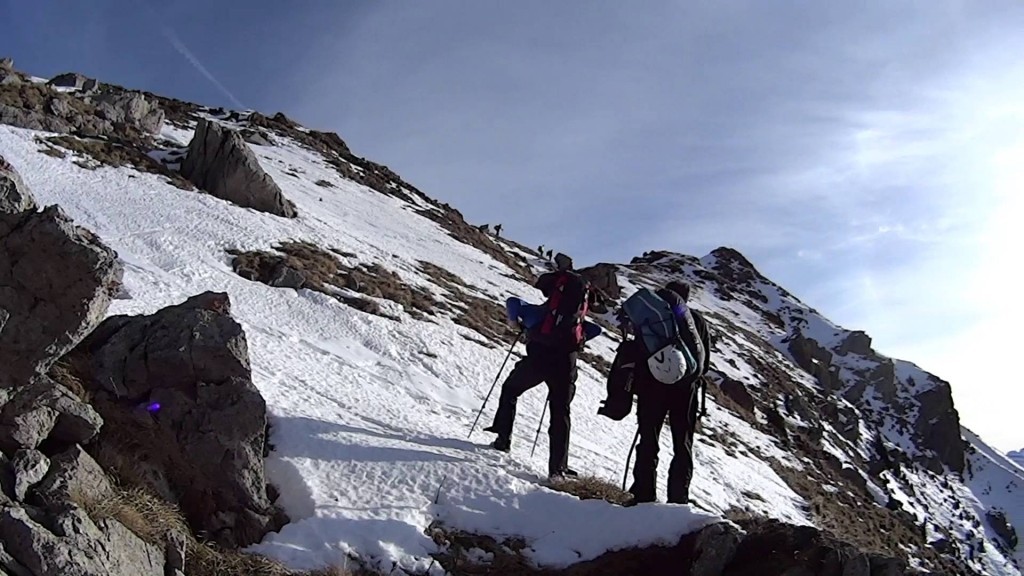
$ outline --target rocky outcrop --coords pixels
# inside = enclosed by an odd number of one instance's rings
[[[965,444],[961,436],[961,430],[958,412],[954,406],[949,384],[939,381],[934,387],[914,396],[919,404],[918,416],[913,425],[918,446],[933,452],[936,456],[926,460],[926,465],[932,472],[941,473],[943,464],[955,472],[963,473],[965,465]]]
[[[66,389],[45,376],[40,376],[31,385],[19,386],[0,410],[0,448],[7,452],[37,448],[47,441],[59,446],[88,442],[98,433],[103,423],[98,413],[88,404],[81,401]]]
[[[163,497],[177,504],[197,533],[204,533],[225,546],[240,547],[259,541],[268,531],[279,529],[286,520],[269,501],[263,463],[267,422],[264,400],[252,383],[245,335],[240,325],[230,316],[230,302],[226,294],[205,293],[145,317],[113,316],[98,327],[73,353],[87,363],[87,385],[103,418],[117,426],[117,433],[101,433],[97,441],[97,453],[117,455],[105,464],[115,467],[130,457],[139,480]]]
[[[736,380],[723,376],[722,380],[719,384],[719,388],[724,395],[729,398],[741,409],[749,414],[755,414],[755,403],[754,399],[744,384]]]
[[[1004,511],[995,509],[990,509],[985,513],[986,520],[1002,541],[1007,550],[1011,551],[1016,549],[1018,542],[1018,537],[1014,528],[1007,518]]]
[[[838,351],[839,355],[856,354],[864,356],[874,355],[871,346],[872,342],[870,337],[864,331],[853,331],[848,333],[839,346]]]
[[[120,123],[134,126],[146,133],[152,135],[160,134],[164,119],[164,113],[157,103],[149,100],[139,92],[116,90],[108,90],[98,95],[94,99],[97,115],[115,124]]]
[[[831,365],[832,359],[832,353],[827,350],[816,341],[797,332],[790,334],[787,338],[787,349],[798,365],[803,369],[815,377],[821,387],[828,392],[838,391],[842,385],[838,370]]]
[[[19,174],[1,154],[0,157],[0,214],[18,214],[36,209],[36,204]]]
[[[70,88],[85,92],[92,92],[98,89],[100,84],[97,80],[89,78],[79,73],[63,73],[53,78],[47,82],[48,85],[56,87]]]
[[[120,284],[122,270],[115,253],[90,232],[77,226],[56,205],[39,212],[29,210],[16,213],[0,212],[0,307],[8,317],[0,335],[0,364],[6,368],[0,373],[0,389],[28,383],[35,375],[45,372],[50,363],[79,342],[104,316],[116,285]],[[8,193],[0,198],[0,204],[9,207],[32,206],[31,196],[20,181],[8,176],[13,185],[5,189]]]
[[[253,152],[249,149],[239,133],[205,119],[200,121],[180,170],[182,175],[198,187],[215,196],[242,206],[288,218],[295,218],[297,214],[294,204],[285,198],[280,188],[262,168]]]
[[[605,296],[613,300],[618,300],[622,295],[621,289],[618,283],[617,274],[618,267],[611,264],[597,264],[597,265],[578,270],[580,274]]]

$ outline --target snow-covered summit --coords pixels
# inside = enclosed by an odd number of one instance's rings
[[[0,125],[0,152],[16,167],[41,204],[57,204],[114,248],[125,265],[124,292],[110,314],[147,314],[203,291],[227,292],[248,338],[254,382],[268,402],[273,450],[266,467],[292,522],[252,549],[302,569],[342,563],[353,556],[384,572],[441,573],[429,528],[436,526],[523,541],[523,554],[537,566],[562,567],[630,547],[678,542],[681,535],[723,518],[764,517],[820,528],[865,550],[908,559],[912,565],[952,573],[1019,574],[1020,554],[1006,534],[1024,521],[1018,486],[1024,484],[1024,471],[961,426],[946,383],[909,363],[874,352],[868,334],[839,327],[763,275],[736,250],[722,247],[701,258],[669,252],[650,252],[625,264],[600,264],[583,271],[614,303],[640,288],[682,278],[693,284],[693,306],[707,316],[715,337],[707,412],[695,439],[694,507],[654,505],[625,508],[544,489],[536,481],[546,466],[547,436],[531,449],[545,402],[542,387],[522,397],[511,455],[488,451],[489,434],[467,434],[513,339],[502,327],[500,303],[510,295],[540,301],[531,279],[549,266],[545,255],[468,223],[456,209],[433,199],[381,164],[356,156],[338,135],[307,129],[283,116],[220,110],[146,94],[165,116],[156,133],[123,135],[114,124],[88,123],[100,131],[88,137],[52,132],[61,126],[87,123],[51,118],[54,108],[70,115],[91,113],[89,95],[77,90],[46,91],[37,81],[25,93],[44,94],[38,108],[4,116],[33,126]],[[295,207],[297,216],[286,219],[204,193],[182,179],[178,171],[201,119],[240,131],[260,167]],[[610,329],[587,348],[573,404],[572,467],[618,485],[636,428],[631,418],[616,424],[595,413],[605,392],[603,372],[621,338]],[[489,418],[497,401],[493,396],[482,419]],[[666,434],[662,454],[672,453]],[[660,467],[661,495],[667,469]]]

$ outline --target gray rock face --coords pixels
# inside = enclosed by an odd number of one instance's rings
[[[4,157],[0,154],[0,213],[13,214],[36,210],[36,204],[27,187],[16,170]]]
[[[154,135],[159,133],[162,127],[164,119],[164,111],[154,102],[150,102],[142,93],[126,91],[107,91],[95,97],[96,112],[99,116],[113,123],[123,123],[136,126],[144,132]]]
[[[723,523],[716,523],[702,529],[693,538],[691,558],[690,576],[719,576],[734,556],[742,538],[735,526]]]
[[[991,509],[986,512],[986,520],[1003,542],[1007,549],[1012,551],[1016,549],[1018,542],[1018,537],[1015,529],[1002,510]]]
[[[53,519],[53,531],[35,521],[24,508],[6,508],[0,511],[0,539],[8,556],[35,576],[74,576],[117,575],[164,576],[163,559],[159,550],[141,540],[121,524],[111,519],[95,522],[80,508],[70,504]]]
[[[917,420],[913,423],[916,439],[919,446],[931,450],[937,455],[938,461],[961,474],[965,469],[965,444],[962,438],[958,412],[954,406],[949,383],[939,382],[932,388],[915,396],[920,405]],[[927,466],[935,472],[941,472],[941,467],[935,462],[929,462]]]
[[[37,450],[18,450],[11,462],[14,479],[14,498],[19,501],[24,501],[29,489],[44,478],[49,468],[50,462],[48,458]]]
[[[731,399],[742,409],[752,415],[755,411],[755,404],[754,399],[744,385],[740,382],[727,377],[724,377],[719,387],[723,394]]]
[[[277,287],[299,289],[305,285],[305,278],[302,273],[288,266],[281,262],[273,271],[268,284],[273,287]]]
[[[0,336],[0,364],[6,368],[0,374],[0,389],[28,383],[34,375],[43,373],[58,358],[73,347],[105,316],[115,285],[120,284],[123,271],[115,253],[90,232],[77,226],[55,205],[38,213],[0,214],[0,307],[10,315]]]
[[[62,444],[86,443],[98,433],[103,424],[101,417],[90,405],[82,402],[67,390],[49,378],[42,375],[27,386],[18,387],[0,412],[0,434],[7,433],[7,438],[0,438],[0,447],[9,450],[36,448],[43,440],[50,438]]]
[[[180,170],[182,175],[198,187],[217,197],[245,207],[288,218],[295,218],[297,214],[294,204],[284,197],[280,188],[261,167],[256,157],[247,146],[239,133],[223,127],[216,123],[201,119]]]
[[[87,92],[95,91],[99,86],[99,82],[95,80],[78,73],[64,73],[53,78],[47,82],[50,86],[72,88],[82,91]]]
[[[38,502],[49,511],[59,510],[66,502],[73,501],[82,505],[89,503],[99,503],[112,496],[113,488],[106,474],[97,462],[79,446],[75,445],[71,449],[51,458],[48,472],[35,489]]]
[[[864,331],[851,331],[839,346],[839,353],[843,355],[851,353],[867,356],[872,355],[871,344],[871,339]]]
[[[205,293],[146,317],[113,317],[104,322],[76,349],[90,359],[91,382],[101,383],[94,396],[105,421],[117,420],[120,435],[129,434],[156,442],[144,448],[153,455],[145,474],[152,489],[178,503],[195,532],[204,531],[226,546],[244,546],[260,540],[267,531],[279,528],[285,521],[268,500],[263,460],[267,420],[264,400],[251,381],[246,338],[241,326],[230,317],[230,302],[226,294]],[[159,418],[154,418],[137,406],[159,404]],[[97,441],[101,447],[116,440],[101,434]],[[130,431],[132,425],[139,428],[138,435]]]
[[[831,367],[832,353],[827,350],[816,341],[799,334],[795,334],[790,337],[787,347],[790,353],[799,366],[815,377],[822,388],[830,392],[837,390],[842,386],[838,371]]]

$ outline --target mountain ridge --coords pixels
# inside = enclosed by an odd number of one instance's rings
[[[499,302],[509,294],[536,300],[529,284],[550,265],[543,255],[512,240],[496,238],[467,222],[456,209],[428,197],[385,166],[355,156],[337,134],[307,130],[284,116],[213,109],[150,95],[136,121],[151,123],[156,105],[165,119],[156,131],[109,120],[90,99],[97,89],[106,102],[121,102],[123,88],[79,82],[43,89],[35,81],[0,81],[0,119],[18,128],[0,127],[0,141],[40,199],[59,204],[114,243],[128,267],[125,298],[114,304],[117,312],[141,313],[201,289],[229,287],[246,330],[252,334],[257,382],[280,420],[271,477],[292,484],[284,497],[296,521],[254,549],[298,564],[339,556],[333,547],[305,555],[284,550],[306,531],[317,535],[334,520],[371,525],[394,516],[329,516],[330,483],[357,472],[385,485],[396,480],[408,490],[387,492],[395,502],[407,502],[423,482],[370,464],[345,467],[336,460],[362,453],[352,437],[386,433],[408,438],[424,437],[439,426],[470,421],[511,338],[503,329]],[[624,264],[600,263],[581,271],[609,297],[610,307],[594,316],[613,328],[613,307],[637,288],[684,277],[694,286],[693,305],[707,315],[715,335],[709,416],[698,433],[694,496],[726,518],[764,517],[816,526],[858,548],[907,559],[911,566],[949,573],[1020,574],[1013,526],[1024,521],[1009,484],[1024,483],[1024,473],[961,426],[947,383],[910,363],[876,353],[866,332],[841,328],[766,277],[740,252],[722,245],[700,258],[667,251],[648,252]],[[202,119],[240,132],[262,168],[298,206],[298,224],[251,213],[220,199],[185,188],[177,172],[197,123]],[[482,498],[499,502],[523,487],[497,467],[530,472],[524,452],[515,452],[513,460],[490,464],[487,497],[456,487],[449,496],[461,504],[437,511],[440,518],[488,533],[507,533],[510,524],[540,540],[542,529],[507,516],[508,505],[485,509],[497,519],[484,523],[460,512]],[[627,452],[627,425],[606,445],[588,436],[611,428],[600,417],[586,412],[577,417],[583,433],[574,437],[573,454],[587,455],[595,473],[614,482],[622,474],[612,462]],[[363,558],[388,559],[410,570],[423,569],[421,537],[404,536],[391,548],[344,528],[328,532]],[[596,405],[604,369],[621,337],[612,329],[588,350],[577,402],[582,409]],[[337,414],[297,404],[303,396],[285,381],[300,379],[324,403],[345,405]],[[358,387],[359,378],[396,387],[398,395],[379,405]],[[467,456],[443,437],[427,439],[441,461]],[[303,439],[334,429],[321,451],[330,458],[309,458]],[[368,412],[341,400],[326,382],[377,407]],[[268,273],[242,274],[242,254],[267,263]],[[430,401],[438,412],[398,426],[420,403]],[[534,544],[536,557],[563,562],[563,549]],[[524,401],[523,412],[535,422],[544,401]],[[443,468],[471,486],[481,479]],[[440,467],[423,478],[447,478]],[[330,269],[316,277],[310,262]],[[292,240],[318,248],[303,250]],[[402,459],[388,464],[403,470]]]

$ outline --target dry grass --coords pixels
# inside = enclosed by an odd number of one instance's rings
[[[82,374],[81,368],[74,364],[74,356],[70,356],[61,359],[54,363],[49,370],[47,375],[53,380],[62,386],[77,397],[81,401],[87,403],[91,401],[92,397],[91,393],[84,384],[80,374]]]
[[[567,478],[547,485],[552,489],[570,494],[582,500],[597,499],[621,506],[629,503],[632,499],[632,495],[628,492],[624,491],[618,486],[600,478],[585,476],[575,478]]]
[[[115,167],[130,166],[142,172],[155,174],[166,177],[169,183],[183,190],[194,190],[194,186],[189,181],[132,145],[105,140],[79,138],[72,136],[53,136],[45,139],[47,143],[59,146],[89,160],[80,160],[75,163],[86,169],[96,169],[103,165]]]
[[[446,290],[454,300],[457,309],[453,319],[455,323],[471,329],[484,336],[485,340],[478,342],[488,347],[495,347],[493,343],[495,341],[511,344],[516,335],[506,328],[504,307],[490,298],[485,298],[469,293],[469,290],[480,290],[460,277],[440,266],[427,261],[418,261],[418,269],[436,285]]]
[[[421,320],[434,313],[440,305],[427,290],[409,285],[396,273],[378,264],[362,265],[355,267],[345,266],[337,256],[352,257],[356,255],[347,252],[324,250],[308,242],[296,241],[286,241],[273,247],[278,253],[259,251],[242,252],[235,250],[227,250],[233,257],[232,266],[239,275],[250,280],[270,284],[276,270],[283,265],[299,273],[304,279],[304,287],[324,293],[362,311],[395,320],[396,318],[385,314],[375,300],[345,295],[339,291],[352,291],[361,293],[373,298],[387,299],[400,304],[411,317]]]

